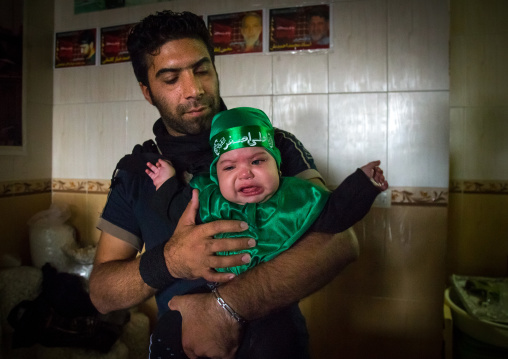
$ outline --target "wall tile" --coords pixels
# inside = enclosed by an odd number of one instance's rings
[[[0,252],[2,255],[7,254],[20,259],[23,265],[31,265],[31,260],[29,238],[29,227],[27,223],[30,218],[39,212],[48,209],[51,203],[51,193],[47,193],[0,198],[0,216],[2,219],[0,222],[0,233],[2,233],[2,239],[0,242]]]
[[[251,107],[260,109],[265,112],[273,123],[272,108],[272,102],[273,96],[247,96],[245,97],[224,97],[223,99],[225,103],[228,108],[243,107]]]
[[[417,90],[445,90],[449,88],[448,72],[449,66],[448,62],[449,36],[449,20],[447,2],[440,0],[419,1],[415,0],[388,0],[388,65],[389,69],[388,76],[389,91]]]
[[[470,60],[467,54],[467,39],[463,36],[455,36],[451,39],[450,46],[450,106],[453,107],[463,106],[467,105],[467,94],[468,90],[467,85],[468,81],[467,78],[468,66]]]
[[[154,139],[153,129],[153,125],[160,116],[158,110],[144,99],[137,101],[130,101],[125,104],[126,108],[126,138],[124,151],[126,153],[130,153],[136,144],[140,144],[149,139]]]
[[[465,170],[467,161],[469,161],[465,153],[465,142],[466,144],[465,135],[465,109],[461,108],[451,108],[450,113],[450,180],[460,180],[465,179]]]
[[[389,175],[389,182],[392,187],[404,186],[417,187],[438,187],[447,188],[449,175],[448,157],[449,149],[449,121],[448,92],[401,93],[390,93],[388,99],[389,103],[388,132],[388,160],[387,167]]]
[[[88,173],[87,168],[88,159],[87,146],[87,105],[83,104],[71,104],[69,105],[55,105],[53,109],[53,166],[52,177],[61,178],[87,178]]]
[[[508,128],[508,107],[492,107],[488,108],[466,108],[464,112],[464,136],[463,140],[465,144],[462,152],[455,155],[464,157],[464,171],[462,179],[477,180],[506,180],[508,177],[508,167],[500,164],[504,164],[508,163],[508,144],[507,140]]]
[[[97,66],[93,73],[93,82],[90,90],[94,102],[128,101],[131,100],[144,100],[143,96],[133,72],[131,62],[125,62],[125,63],[101,65]]]
[[[506,209],[508,205],[508,196],[504,195],[478,194],[471,195],[451,194],[449,207],[450,227],[447,246],[447,256],[450,263],[448,267],[451,274],[500,277],[508,275],[508,242],[506,234],[508,233],[508,221],[506,221]]]
[[[454,2],[453,10],[457,9],[461,12],[464,26],[463,27],[463,33],[468,35],[489,34],[495,33],[496,34],[508,32],[508,25],[506,21],[506,16],[508,9],[508,3],[503,0],[491,0],[487,3],[480,0],[467,0],[469,1]]]
[[[373,160],[381,160],[381,165],[390,184],[390,174],[388,170],[387,155],[387,111],[388,107],[386,94],[343,94],[343,95],[329,95],[330,116],[329,133],[329,156],[328,160],[329,176],[328,180],[329,184],[337,185],[358,168]]]
[[[94,75],[97,68],[94,66],[83,66],[85,67],[65,68],[54,69],[53,76],[54,104],[87,103],[98,96],[92,92],[92,88],[96,90],[96,81],[90,81],[94,79]]]
[[[55,32],[62,32],[76,30],[85,29],[89,27],[90,19],[90,14],[94,13],[89,13],[74,15],[74,1],[62,0],[55,0],[55,12],[54,16],[55,26]]]
[[[36,103],[28,103],[25,109],[27,118],[35,118],[39,120],[31,121],[27,124],[27,149],[30,155],[20,160],[20,168],[13,168],[11,169],[22,176],[18,178],[28,179],[33,178],[51,178],[52,156],[52,127],[53,106],[50,104]]]
[[[26,34],[24,40],[26,44],[23,49],[24,53],[24,62],[23,77],[24,95],[30,102],[52,104],[53,102],[53,47],[47,45],[54,42],[54,36],[53,32],[43,28],[34,28],[26,25],[23,30],[30,33]],[[31,21],[31,17],[28,21]]]
[[[116,103],[88,104],[86,108],[86,114],[87,136],[86,146],[82,149],[86,154],[87,178],[106,179],[110,177],[119,159],[124,156],[126,147],[125,143],[126,139],[126,103],[122,102],[116,102]]]
[[[508,41],[508,34],[495,34],[472,36],[465,37],[466,46],[465,55],[467,59],[466,85],[467,97],[467,106],[506,106],[506,95],[508,92],[508,70],[506,66],[508,59],[508,50],[505,45]]]
[[[101,231],[99,231],[96,227],[97,222],[107,201],[107,194],[87,194],[86,221],[86,235],[83,239],[83,244],[96,244],[99,239]]]
[[[328,57],[326,53],[305,53],[298,54],[285,54],[272,56],[273,62],[273,93],[277,95],[282,94],[322,93],[328,93]]]
[[[76,239],[79,244],[83,239],[83,244],[87,242],[86,240],[87,234],[86,226],[87,220],[87,198],[85,193],[64,193],[61,192],[57,193],[53,193],[52,198],[52,203],[59,205],[67,205],[70,211],[71,215],[67,223],[76,229]]]
[[[244,55],[231,55],[217,56],[216,59],[220,58],[221,64],[221,72],[219,72],[219,76],[222,96],[236,96],[259,95],[272,95],[272,57],[258,54],[246,54]]]
[[[373,1],[362,1],[338,3],[333,6],[333,48],[329,55],[329,92],[362,92],[387,91],[387,17],[386,0],[375,0]]]
[[[328,95],[300,95],[298,96],[278,96],[274,97],[273,122],[275,126],[293,133],[304,145],[307,150],[312,154],[317,167],[321,174],[326,178],[328,170],[327,166],[328,150]]]
[[[88,22],[87,23],[89,27],[98,28],[108,26],[112,26],[125,24],[130,23],[130,7],[123,7],[110,10],[106,10],[90,13],[89,14]],[[75,15],[76,17],[81,15]]]

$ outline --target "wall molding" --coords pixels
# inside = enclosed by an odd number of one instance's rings
[[[476,180],[451,180],[449,188],[411,187],[390,187],[392,205],[447,206],[450,193],[479,194],[491,194],[508,195],[508,181]],[[55,178],[53,179],[43,179],[23,180],[0,182],[0,198],[51,192],[58,192],[100,194],[108,194],[111,181],[103,179],[71,179]]]
[[[110,184],[111,182],[110,180],[92,179],[68,179],[56,178],[52,180],[52,188],[53,192],[85,193],[96,194],[105,194],[109,193]]]
[[[47,193],[51,193],[51,179],[34,179],[32,180],[22,180],[12,181],[0,182],[0,198],[34,194]]]
[[[451,180],[450,183],[450,193],[482,194],[508,194],[508,181],[478,180]]]
[[[391,194],[391,205],[402,205],[425,206],[448,206],[449,192],[448,188],[439,188],[417,187],[396,187],[394,188],[390,188]]]

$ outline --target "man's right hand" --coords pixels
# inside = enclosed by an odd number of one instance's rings
[[[167,267],[171,275],[176,278],[195,279],[202,278],[212,282],[225,282],[235,277],[233,273],[218,273],[213,269],[238,266],[250,262],[251,258],[249,254],[240,254],[228,256],[217,256],[216,252],[238,251],[251,248],[256,245],[255,240],[251,238],[213,239],[215,234],[229,232],[241,232],[247,229],[248,225],[244,222],[232,220],[220,220],[204,224],[196,225],[195,220],[199,205],[198,198],[198,190],[193,189],[192,198],[180,219],[172,237],[165,246],[164,253]]]

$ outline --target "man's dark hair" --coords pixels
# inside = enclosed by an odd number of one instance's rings
[[[95,36],[92,30],[83,30],[79,36],[79,43],[82,44],[89,44],[92,42],[96,43],[95,42]]]
[[[214,63],[214,49],[209,32],[202,18],[190,12],[183,12],[179,13],[168,10],[164,10],[153,15],[149,15],[130,29],[127,44],[134,72],[138,82],[148,86],[148,66],[147,61],[148,55],[154,56],[158,54],[162,46],[169,41],[190,38],[202,41],[206,46],[210,56],[212,63]]]
[[[315,16],[323,18],[324,20],[328,22],[329,20],[329,8],[325,6],[317,6],[313,8],[307,13],[307,19],[309,20],[313,17]]]

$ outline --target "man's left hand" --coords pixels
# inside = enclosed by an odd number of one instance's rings
[[[187,356],[191,359],[195,359],[199,357],[206,357],[214,359],[233,359],[239,346],[241,338],[241,325],[222,308],[220,307],[212,293],[196,294],[180,296],[175,296],[168,304],[170,309],[179,311],[182,317],[182,342],[183,348]]]

